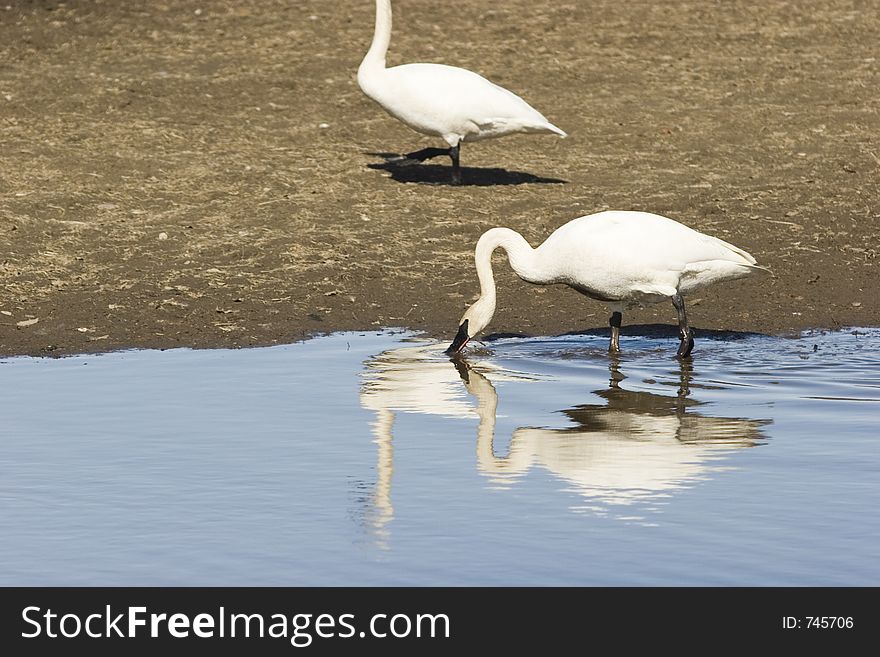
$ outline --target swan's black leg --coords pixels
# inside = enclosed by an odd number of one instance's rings
[[[452,160],[452,183],[455,185],[460,185],[462,181],[459,159],[460,153],[460,142],[449,149],[449,155]]]
[[[676,355],[680,358],[685,358],[689,356],[694,346],[694,341],[693,332],[689,326],[686,313],[684,301],[680,294],[675,294],[672,298],[672,302],[677,312],[678,317],[681,343]]]
[[[609,352],[616,353],[620,352],[619,339],[620,329],[622,322],[622,312],[616,311],[612,313],[609,323],[611,327],[611,338],[609,348]]]
[[[445,148],[428,147],[424,149],[389,159],[388,161],[401,166],[411,165],[423,162],[426,160],[445,155],[451,155],[451,149]]]
[[[461,184],[460,157],[460,143],[455,146],[450,148],[442,148],[430,147],[406,154],[394,157],[388,159],[389,162],[399,166],[410,166],[439,156],[448,155],[452,161],[452,183],[456,185]]]

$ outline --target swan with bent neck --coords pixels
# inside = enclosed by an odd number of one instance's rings
[[[358,70],[357,79],[361,90],[393,116],[420,133],[442,138],[450,148],[426,148],[394,159],[401,164],[410,164],[447,154],[453,162],[452,183],[461,184],[459,157],[461,142],[499,137],[513,133],[553,133],[565,138],[566,133],[548,121],[544,116],[515,94],[466,69],[431,63],[414,63],[386,68],[386,56],[390,41],[392,25],[391,0],[376,0],[376,19],[373,40]]]
[[[497,247],[504,249],[514,272],[525,281],[541,285],[563,283],[588,297],[607,303],[612,312],[610,352],[620,352],[619,336],[623,310],[631,306],[670,300],[677,311],[681,342],[676,356],[688,358],[694,345],[693,332],[689,326],[684,301],[685,295],[713,283],[740,278],[765,268],[756,265],[756,259],[740,248],[716,238],[699,232],[671,219],[655,214],[631,211],[606,211],[574,219],[557,229],[535,249],[517,232],[507,228],[494,228],[487,231],[478,240],[475,251],[475,262],[481,290],[480,298],[462,315],[458,332],[446,353],[453,354],[460,352],[469,340],[483,330],[490,322],[496,309],[496,290],[491,261],[492,254]]]

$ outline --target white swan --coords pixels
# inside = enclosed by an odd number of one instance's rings
[[[439,64],[417,63],[386,68],[386,55],[390,40],[392,24],[391,0],[376,0],[376,21],[372,43],[358,70],[358,84],[364,93],[379,104],[390,114],[418,132],[443,138],[449,145],[448,149],[428,148],[397,158],[400,163],[420,162],[447,153],[452,159],[454,185],[461,182],[459,155],[461,142],[492,138],[519,132],[554,133],[564,138],[567,134],[549,122],[544,116],[515,94],[468,70]]]
[[[678,357],[688,357],[693,347],[693,334],[688,325],[683,296],[714,282],[739,278],[762,269],[749,253],[724,241],[701,233],[671,219],[650,213],[627,211],[607,211],[574,219],[556,230],[538,247],[533,249],[519,233],[507,228],[493,228],[483,234],[476,245],[475,258],[481,289],[481,297],[463,314],[458,333],[446,353],[458,353],[469,340],[489,324],[496,308],[496,292],[491,263],[492,252],[499,247],[503,248],[515,273],[525,281],[538,284],[564,283],[591,298],[606,302],[612,311],[610,352],[619,352],[619,333],[624,307],[670,299],[678,314],[681,343],[678,350]]]

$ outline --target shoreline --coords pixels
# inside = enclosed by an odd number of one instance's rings
[[[355,328],[316,331],[286,342],[251,342],[247,344],[187,344],[158,342],[149,346],[117,344],[110,347],[94,341],[80,351],[59,348],[48,350],[44,348],[34,352],[0,352],[0,361],[21,358],[70,358],[140,351],[164,351],[178,349],[199,350],[227,350],[258,349],[299,344],[334,335],[359,334],[405,334],[413,339],[434,342],[441,345],[451,341],[452,336],[446,336],[441,333],[398,326]],[[832,328],[813,326],[796,329],[784,329],[770,332],[747,330],[713,329],[693,327],[697,344],[695,360],[699,360],[700,341],[711,340],[720,341],[750,337],[759,337],[790,339],[807,339],[811,333],[816,332],[823,334],[841,332],[854,334],[879,328],[880,325],[845,325]],[[498,339],[513,338],[531,339],[536,338],[559,338],[583,336],[609,338],[610,329],[597,327],[582,330],[548,334],[519,332],[491,332],[470,340],[473,345],[490,344]],[[635,324],[630,326],[630,333],[621,333],[621,338],[634,337],[669,339],[678,337],[677,324]]]

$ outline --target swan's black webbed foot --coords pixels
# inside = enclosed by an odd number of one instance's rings
[[[694,338],[693,329],[688,328],[686,334],[681,336],[681,341],[677,353],[677,358],[686,358],[690,355],[695,343]]]
[[[451,155],[451,149],[438,148],[434,147],[429,147],[424,149],[406,154],[390,158],[386,161],[399,166],[410,166],[421,163],[429,159],[445,155]]]

